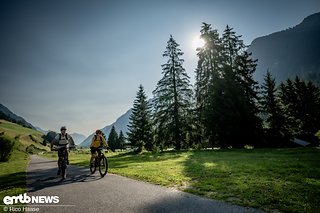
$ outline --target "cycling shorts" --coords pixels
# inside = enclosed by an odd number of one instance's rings
[[[97,154],[101,154],[102,147],[90,147],[91,153],[91,154],[95,154],[97,152],[99,153]]]

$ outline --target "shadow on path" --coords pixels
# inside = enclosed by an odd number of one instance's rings
[[[64,185],[79,182],[88,182],[95,181],[101,179],[100,175],[92,175],[88,168],[70,165],[68,165],[67,170],[67,178],[63,179],[57,175],[57,162],[53,160],[40,159],[39,157],[32,156],[33,159],[30,163],[28,168],[26,177],[27,179],[27,192],[34,192],[40,190],[44,188],[52,187],[60,185]]]

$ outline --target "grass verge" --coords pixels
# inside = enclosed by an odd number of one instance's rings
[[[299,212],[318,212],[320,192],[320,150],[315,148],[295,148],[293,149],[264,149],[242,150],[221,150],[168,152],[158,153],[143,153],[138,155],[130,153],[113,153],[107,154],[109,161],[109,172],[169,187],[173,187],[183,191],[214,199],[226,201],[234,204],[253,207],[268,211]],[[87,166],[91,154],[87,153],[71,153],[70,160],[72,164]],[[46,157],[56,158],[56,154],[48,153]]]
[[[12,154],[9,161],[7,162],[0,162],[0,183],[1,181],[0,190],[0,195],[1,205],[3,205],[3,198],[6,196],[16,196],[20,194],[22,194],[26,192],[26,170],[28,162],[28,157],[27,153],[18,149],[15,149]],[[1,206],[0,211],[1,212],[2,212],[2,208]]]

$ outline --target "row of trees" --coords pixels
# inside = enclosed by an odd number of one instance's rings
[[[114,126],[113,125],[107,140],[108,142],[109,148],[113,151],[115,151],[117,149],[125,149],[125,145],[126,141],[125,137],[122,131],[120,131],[119,136]]]
[[[316,143],[315,133],[320,129],[320,89],[312,83],[303,81],[297,77],[294,81],[288,80],[277,86],[274,79],[268,71],[264,82],[261,86],[252,78],[257,65],[257,60],[253,60],[250,53],[246,51],[247,47],[236,33],[228,25],[221,36],[216,29],[212,29],[211,25],[204,23],[200,31],[201,37],[205,42],[204,46],[197,49],[198,63],[195,73],[196,81],[193,89],[188,76],[183,66],[182,52],[177,42],[170,36],[163,57],[167,58],[167,63],[162,65],[163,76],[153,93],[153,100],[149,103],[141,84],[139,87],[130,120],[128,138],[132,145],[137,147],[140,152],[144,146],[148,151],[157,148],[164,149],[170,147],[177,149],[194,147],[195,148],[219,146],[223,148],[231,146],[236,147],[242,147],[247,144],[259,147],[265,146],[274,147],[288,146],[290,138],[297,137]]]

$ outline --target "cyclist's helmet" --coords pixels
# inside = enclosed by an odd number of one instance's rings
[[[62,132],[62,130],[66,130],[66,126],[62,126],[60,129]]]
[[[103,132],[100,130],[96,130],[96,134],[101,134]]]

